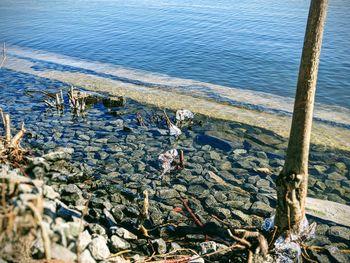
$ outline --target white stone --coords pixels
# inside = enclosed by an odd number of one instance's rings
[[[95,260],[102,260],[107,258],[110,256],[110,252],[107,246],[105,238],[101,236],[97,236],[96,238],[92,239],[91,243],[89,245],[89,249],[91,253]]]

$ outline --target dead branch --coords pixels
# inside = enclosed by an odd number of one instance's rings
[[[26,131],[26,129],[24,127],[24,122],[22,122],[21,129],[12,139],[11,142],[11,147],[16,148],[18,148],[22,139],[23,139],[24,135]]]
[[[11,132],[11,128],[10,115],[6,113],[4,114],[4,118],[5,122],[4,120],[5,134],[5,146],[9,146],[11,141],[12,136]]]
[[[197,217],[193,212],[192,210],[188,205],[187,200],[184,199],[180,197],[180,199],[182,202],[184,206],[195,222],[199,227],[203,227],[204,226],[203,224]]]

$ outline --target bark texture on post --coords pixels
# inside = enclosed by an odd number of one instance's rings
[[[298,233],[300,229],[300,225],[305,215],[305,200],[307,195],[308,179],[308,161],[313,112],[315,94],[321,45],[328,4],[328,0],[311,0],[300,66],[294,108],[292,123],[285,163],[284,167],[276,182],[278,199],[277,203],[276,218],[276,224],[280,234],[288,230]]]

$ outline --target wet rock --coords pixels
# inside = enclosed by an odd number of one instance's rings
[[[265,179],[261,179],[256,182],[256,187],[261,188],[271,187],[270,186],[270,181],[269,181]]]
[[[168,199],[177,198],[178,196],[178,192],[174,189],[162,189],[157,192],[157,196],[159,196],[161,198]]]
[[[341,175],[340,174],[336,172],[333,172],[329,174],[328,173],[327,178],[330,180],[339,181],[348,179],[345,176]]]
[[[234,155],[243,155],[247,153],[248,152],[244,149],[235,149],[233,152]]]
[[[260,151],[258,152],[257,153],[257,157],[261,159],[268,159],[268,158],[265,152]]]
[[[206,186],[205,188],[203,185],[199,185],[198,184],[194,185],[190,185],[188,188],[188,193],[195,196],[200,197],[204,197],[208,195],[209,193],[209,191]]]
[[[111,252],[116,253],[121,250],[127,249],[130,248],[130,244],[128,242],[121,238],[116,235],[112,235],[110,239],[110,246]]]
[[[72,148],[61,148],[57,151],[51,152],[42,156],[45,160],[53,162],[55,161],[62,160],[70,160],[71,158],[71,156],[74,151],[74,149]]]
[[[313,168],[317,171],[318,175],[320,175],[324,174],[327,170],[328,168],[326,166],[322,165],[314,165]]]
[[[215,151],[210,151],[209,155],[210,153],[210,158],[213,160],[217,160],[217,161],[221,160],[221,158],[220,154]]]
[[[229,170],[232,168],[231,162],[227,161],[225,161],[220,164],[220,169],[224,171]]]
[[[208,145],[215,148],[220,149],[226,152],[228,152],[232,150],[232,147],[230,143],[226,141],[216,137],[204,134],[202,134],[196,136],[195,141],[197,144],[204,145]],[[203,148],[204,151],[208,151],[208,150]]]
[[[96,262],[94,258],[92,256],[89,250],[87,249],[83,251],[80,255],[80,262],[83,263],[94,263]]]
[[[109,249],[106,243],[107,243],[105,238],[101,236],[97,235],[97,237],[93,238],[90,244],[89,245],[89,249],[91,253],[91,254],[95,260],[103,260],[109,257],[110,253]]]
[[[273,212],[273,209],[271,207],[260,201],[256,201],[251,207],[251,213],[261,216],[265,217],[269,217],[271,212]]]

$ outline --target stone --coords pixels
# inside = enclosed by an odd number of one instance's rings
[[[72,151],[70,150],[73,148],[64,148],[58,151],[51,152],[42,156],[45,160],[53,162],[55,161],[62,160],[70,160],[71,158]]]
[[[220,169],[226,171],[231,169],[232,167],[231,162],[227,161],[225,161],[220,164]]]
[[[62,206],[58,209],[57,214],[57,215],[65,219],[66,220],[72,220],[73,217],[81,218],[81,214],[80,212],[69,208],[65,206]]]
[[[251,213],[261,216],[265,217],[269,217],[271,212],[274,210],[271,207],[264,203],[260,201],[255,201],[257,202],[253,203],[250,209],[251,211]]]
[[[348,179],[345,176],[341,175],[340,174],[336,172],[333,172],[329,174],[328,173],[327,178],[330,180],[339,181]]]
[[[76,254],[71,251],[67,248],[55,243],[53,243],[51,247],[51,255],[52,259],[62,260],[64,261],[71,262],[75,262],[77,258]]]
[[[90,243],[92,239],[91,236],[87,230],[86,230],[81,233],[80,232],[79,239],[79,244],[78,244],[80,251],[83,251]]]
[[[236,218],[243,222],[247,225],[252,225],[252,218],[248,215],[239,210],[231,210],[232,215],[233,213],[233,218]]]
[[[89,230],[94,234],[95,234],[99,235],[104,236],[106,235],[106,231],[105,228],[100,225],[95,223],[92,223],[88,225]]]
[[[87,249],[83,251],[80,255],[80,262],[83,263],[96,263],[95,259],[92,256],[89,250]]]
[[[90,137],[88,135],[84,134],[80,134],[79,133],[78,138],[82,140],[89,141],[90,139]]]
[[[324,174],[327,170],[328,168],[326,166],[320,165],[314,165],[313,167],[318,173],[320,175]]]
[[[258,152],[257,153],[257,157],[263,159],[267,159],[268,158],[265,152],[260,151]]]
[[[223,219],[227,219],[231,218],[231,211],[228,209],[220,207],[216,207],[212,208],[212,209],[215,215],[216,214],[219,218]]]
[[[265,179],[261,179],[256,182],[256,187],[261,188],[271,187],[270,186],[270,181],[269,181]]]
[[[118,236],[123,238],[127,240],[136,240],[137,238],[138,237],[126,229],[121,227],[116,229],[116,233]]]
[[[215,151],[210,151],[209,155],[210,153],[210,158],[213,160],[217,160],[217,161],[221,160],[221,158],[220,154]]]
[[[333,226],[328,229],[327,233],[329,237],[335,240],[346,241],[347,243],[350,239],[350,229],[345,227],[337,226]]]
[[[89,250],[91,253],[91,254],[95,260],[103,260],[109,257],[110,256],[110,252],[108,247],[106,243],[107,243],[104,237],[97,235],[97,237],[93,238],[90,244],[89,245]]]
[[[130,248],[130,244],[125,240],[121,238],[116,235],[112,235],[110,239],[110,246],[111,252],[116,253],[122,250]]]
[[[109,209],[104,208],[103,211],[103,220],[104,220],[106,225],[108,226],[106,227],[109,227],[117,225],[117,223],[114,218],[112,214],[107,210]]]
[[[206,241],[208,242],[204,242],[200,243],[201,252],[199,253],[202,255],[212,252],[215,252],[217,250],[217,246],[216,242],[212,241]]]
[[[167,251],[166,242],[161,238],[157,239],[156,239],[151,242],[155,245],[155,246],[157,250],[158,254],[165,254]]]
[[[174,242],[171,242],[170,247],[170,251],[175,251],[181,249],[181,247],[178,243]]]
[[[55,191],[52,187],[48,185],[44,185],[43,187],[43,191],[44,197],[48,198],[49,199],[54,200],[56,199],[61,195]]]
[[[170,199],[178,197],[178,192],[174,189],[162,189],[160,190],[159,190],[157,195],[161,198],[168,199]]]
[[[247,150],[243,149],[235,149],[233,152],[234,155],[242,155],[247,153]]]

